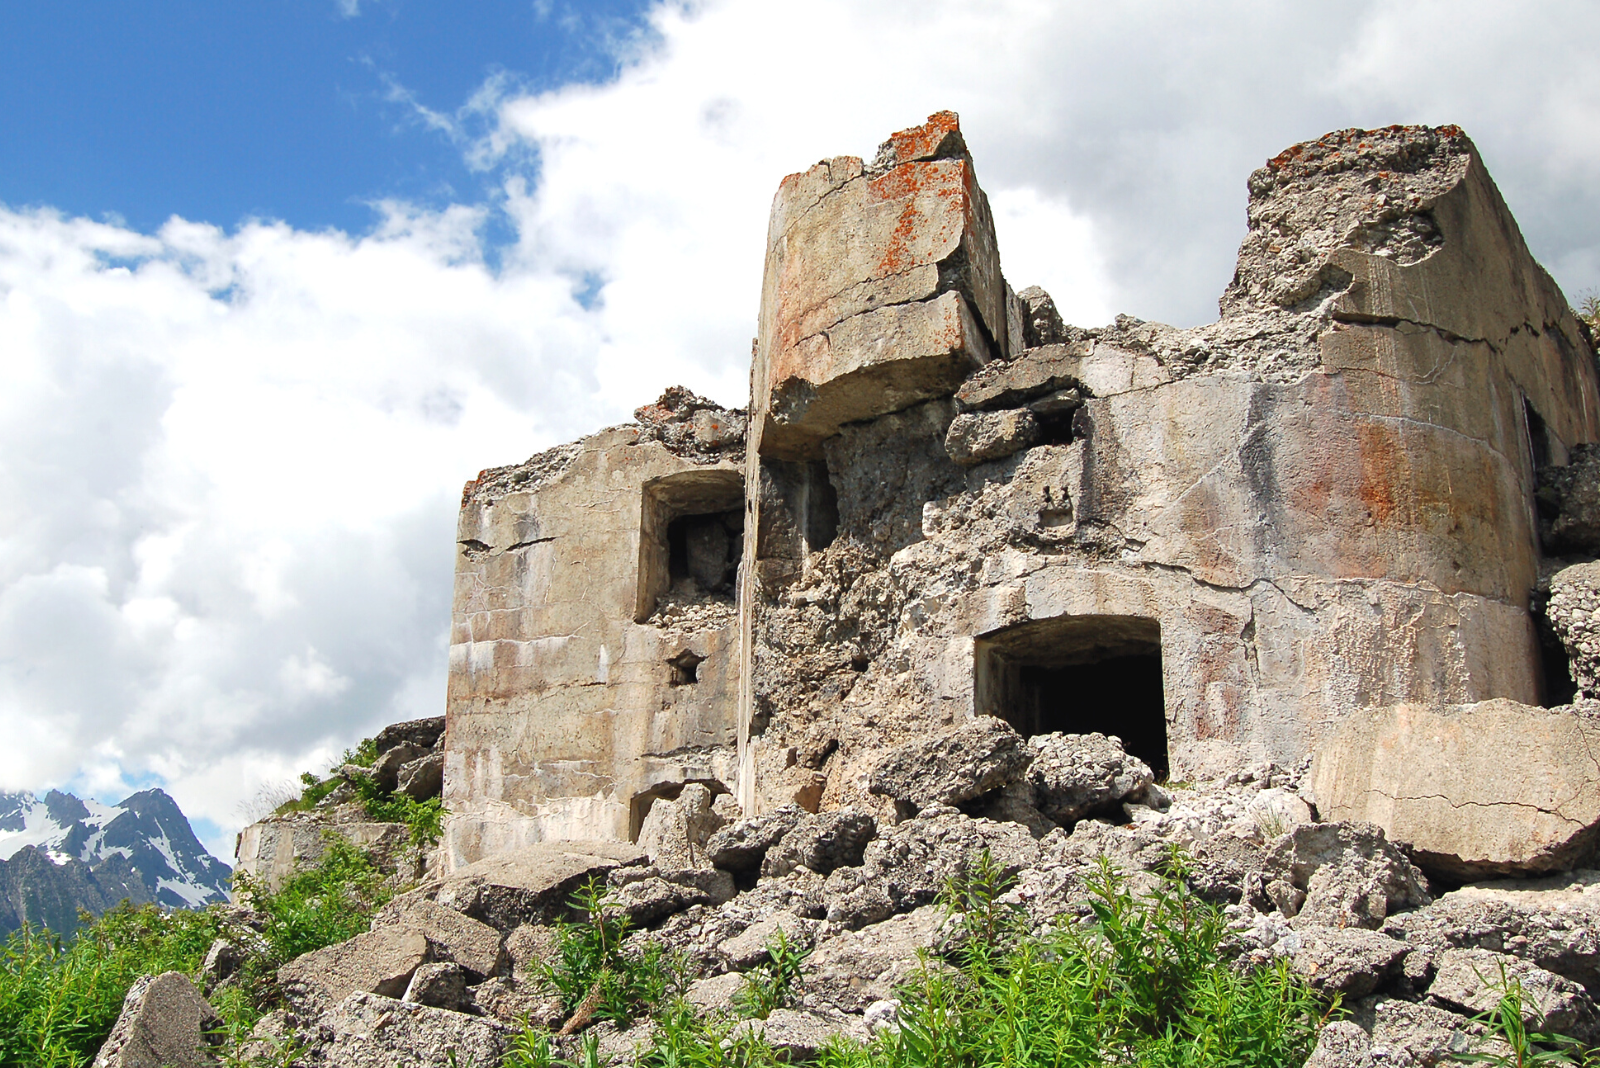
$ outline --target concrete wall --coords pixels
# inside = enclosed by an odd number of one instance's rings
[[[665,576],[664,529],[674,514],[740,507],[742,441],[742,413],[722,413],[740,424],[736,438],[714,428],[709,449],[692,438],[676,443],[637,425],[613,428],[513,467],[486,472],[466,489],[460,519],[450,662],[445,781],[447,865],[455,867],[518,845],[547,839],[628,839],[652,797],[692,781],[732,782],[738,660],[732,595],[674,597]],[[673,665],[687,652],[695,663],[693,683],[680,682]]]
[[[983,710],[974,694],[974,639],[1008,626],[1063,615],[1140,616],[1160,623],[1172,771],[1179,778],[1221,773],[1252,760],[1299,761],[1330,726],[1360,707],[1401,702],[1460,704],[1496,697],[1538,702],[1538,663],[1528,605],[1539,563],[1532,502],[1535,462],[1563,463],[1567,446],[1600,438],[1594,360],[1559,291],[1533,260],[1470,142],[1455,128],[1343,132],[1291,150],[1251,177],[1251,227],[1218,324],[1184,331],[1124,318],[1102,330],[1061,329],[1052,346],[1020,352],[1003,341],[971,361],[967,384],[942,392],[928,385],[929,345],[875,349],[880,378],[868,378],[790,343],[813,330],[793,280],[814,273],[795,257],[831,245],[808,226],[847,233],[852,255],[829,260],[826,292],[848,292],[859,306],[897,301],[901,279],[866,271],[900,247],[920,247],[918,215],[854,211],[844,197],[815,208],[818,170],[786,180],[775,204],[751,410],[767,413],[751,453],[751,480],[781,481],[781,458],[815,434],[839,503],[839,537],[819,553],[747,544],[744,799],[748,805],[868,803],[862,777],[884,746]],[[942,440],[959,411],[1021,407],[1067,385],[1081,398],[1068,434],[965,469],[946,456]],[[798,379],[818,398],[847,380],[855,422],[780,404]],[[758,492],[753,530],[803,523],[792,493]],[[938,300],[976,304],[968,279],[999,277],[999,259],[943,274]],[[1549,432],[1548,456],[1534,457],[1525,405]],[[862,173],[855,162],[832,160],[826,175]],[[1103,730],[1116,731],[1117,708],[1106,707]],[[1006,377],[1034,387],[998,389]]]

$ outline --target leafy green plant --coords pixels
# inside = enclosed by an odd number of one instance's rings
[[[632,926],[625,916],[607,912],[611,902],[602,882],[592,876],[571,899],[572,908],[584,917],[581,922],[556,924],[557,950],[553,960],[541,964],[543,978],[559,996],[573,1018],[568,1025],[575,1030],[589,1018],[610,1020],[624,1026],[661,1003],[676,983],[675,968],[662,946],[653,942],[635,953],[624,949],[623,942]]]
[[[427,847],[436,843],[442,832],[442,799],[438,797],[419,802],[405,794],[383,790],[371,776],[355,775],[350,780],[369,817],[380,822],[404,823],[409,827],[412,846]]]
[[[1582,1043],[1568,1036],[1529,1032],[1524,1015],[1525,992],[1519,979],[1507,976],[1504,964],[1499,963],[1499,981],[1492,982],[1480,974],[1478,978],[1501,992],[1495,1009],[1474,1018],[1486,1026],[1491,1036],[1500,1040],[1507,1047],[1503,1050],[1452,1054],[1450,1059],[1458,1062],[1487,1064],[1502,1068],[1591,1068],[1600,1065],[1600,1050],[1589,1049]]]
[[[7,1068],[67,1068],[89,1064],[118,1017],[126,991],[139,975],[174,970],[195,974],[219,928],[215,915],[203,912],[165,912],[152,905],[136,906],[124,904],[96,919],[84,913],[78,935],[68,943],[46,931],[25,927],[10,936],[0,957],[0,1066]]]
[[[502,1064],[502,1068],[604,1068],[606,1062],[600,1056],[597,1038],[592,1035],[584,1036],[580,1043],[578,1060],[562,1059],[548,1033],[531,1028],[526,1029],[515,1039]]]
[[[958,920],[962,935],[960,953],[969,959],[974,954],[988,956],[1005,950],[1026,928],[1025,916],[1020,906],[1002,900],[1015,882],[994,859],[990,850],[985,849],[974,857],[963,873],[947,880],[939,895],[938,901],[952,917]]]
[[[785,932],[780,928],[766,946],[768,959],[746,973],[744,986],[735,999],[736,1008],[745,1016],[765,1019],[775,1009],[788,1005],[800,984],[803,963],[810,950],[789,941]]]

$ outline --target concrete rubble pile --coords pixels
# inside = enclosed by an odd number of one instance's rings
[[[1315,989],[1352,1010],[1324,1029],[1311,1063],[1327,1068],[1430,1065],[1499,1048],[1474,1016],[1494,1007],[1501,974],[1520,981],[1530,1028],[1600,1042],[1600,562],[1600,379],[1590,333],[1530,254],[1471,141],[1456,127],[1340,131],[1289,149],[1249,177],[1248,232],[1215,323],[1183,330],[1126,317],[1092,330],[1064,323],[1048,293],[1004,278],[989,207],[955,116],[945,112],[888,140],[872,160],[838,156],[783,180],[773,206],[747,410],[729,409],[676,387],[617,426],[468,482],[459,523],[446,730],[384,749],[396,788],[442,776],[444,840],[362,936],[286,964],[277,977],[287,1003],[257,1029],[262,1049],[294,1039],[304,1064],[438,1064],[444,1050],[494,1064],[522,1023],[573,1031],[573,1013],[538,978],[576,887],[601,878],[615,910],[693,967],[692,1003],[725,1011],[777,933],[807,950],[798,1002],[750,1025],[798,1061],[836,1034],[864,1038],[896,1023],[897,988],[921,967],[944,967],[959,947],[939,891],[987,853],[1035,932],[1087,916],[1087,880],[1107,858],[1140,888],[1182,848],[1190,887],[1225,911],[1235,968],[1286,962]],[[240,838],[241,867],[273,879],[314,861],[324,827],[382,852],[387,831],[340,819],[328,811],[254,825]],[[589,1024],[612,1063],[625,1064],[651,1033]]]

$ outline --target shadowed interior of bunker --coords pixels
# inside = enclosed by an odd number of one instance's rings
[[[1128,752],[1145,761],[1160,778],[1169,768],[1159,623],[1135,616],[1059,616],[1020,624],[983,635],[975,640],[975,706],[978,713],[998,716],[1026,736],[1053,733],[1101,733],[1119,736]]]

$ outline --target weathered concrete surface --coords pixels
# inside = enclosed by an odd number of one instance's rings
[[[209,1048],[217,1044],[205,1033],[221,1026],[222,1020],[183,974],[175,971],[137,978],[125,996],[121,1015],[93,1061],[94,1068],[197,1068],[218,1063]]]
[[[751,507],[742,613],[741,799],[751,812],[795,801],[808,808],[854,806],[889,814],[861,789],[883,748],[956,725],[977,714],[1009,715],[979,688],[981,645],[1020,625],[1080,620],[1084,627],[1145,624],[1159,653],[1167,767],[1175,778],[1215,777],[1260,760],[1292,765],[1356,709],[1404,703],[1457,706],[1495,698],[1537,703],[1542,678],[1528,600],[1540,573],[1534,474],[1600,436],[1600,400],[1593,357],[1558,288],[1532,259],[1470,141],[1454,127],[1342,132],[1293,148],[1250,177],[1249,231],[1217,324],[1182,330],[1123,317],[1103,329],[1055,327],[1038,297],[1037,347],[989,364],[946,394],[839,425],[809,452],[793,437],[756,440],[750,454]],[[945,448],[961,413],[1021,419],[1057,420],[1035,445],[964,468]],[[831,269],[799,262],[808,247],[788,240],[787,208],[803,182],[782,192],[769,258],[762,351],[776,352],[775,312],[785,280]],[[834,193],[854,181],[836,161],[804,178],[844,242],[879,234]],[[1115,698],[1076,709],[1070,731],[1122,734],[1125,706]],[[754,432],[766,434],[776,377],[757,353]]]
[[[277,891],[288,878],[319,863],[328,848],[327,833],[337,834],[354,846],[373,854],[382,869],[393,871],[403,864],[410,838],[410,829],[403,823],[335,822],[318,813],[294,813],[287,816],[269,818],[246,826],[237,837],[235,870],[262,881],[269,890]],[[417,872],[409,870],[404,874],[413,878]]]
[[[953,390],[971,369],[1007,351],[1006,296],[987,199],[978,185],[955,114],[941,111],[922,125],[893,135],[869,166],[856,157],[836,157],[783,180],[773,203],[752,392],[753,431],[762,453],[808,451],[846,422],[880,415]]]
[[[456,870],[438,883],[423,886],[414,892],[507,934],[524,924],[542,924],[568,915],[571,895],[591,876],[603,876],[617,867],[640,864],[646,857],[636,846],[611,840],[538,843],[503,852]]]
[[[430,947],[426,938],[418,932],[381,928],[303,955],[283,965],[278,972],[279,985],[290,1004],[303,1015],[313,1015],[330,1009],[354,992],[369,992],[396,998],[402,996],[415,970],[430,959]]]
[[[1318,749],[1310,776],[1319,811],[1324,819],[1369,821],[1383,827],[1391,838],[1409,843],[1419,864],[1449,876],[1464,877],[1495,873],[1542,872],[1571,867],[1591,856],[1600,830],[1600,720],[1567,708],[1544,709],[1498,700],[1436,709],[1406,705],[1357,712],[1348,716]]]
[[[731,433],[744,419],[679,389],[638,412],[642,423],[608,430],[517,465],[485,472],[466,488],[460,520],[450,668],[444,794],[448,818],[444,841],[447,868],[540,841],[595,838],[628,841],[655,794],[695,781],[731,784],[737,668],[732,575],[721,589],[703,589],[691,575],[673,571],[673,523],[683,517],[742,517],[742,437]],[[739,536],[724,540],[737,555]]]

